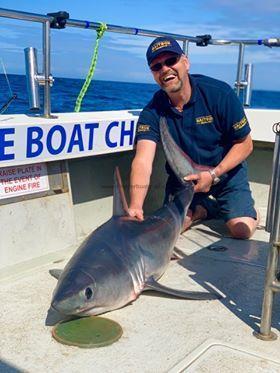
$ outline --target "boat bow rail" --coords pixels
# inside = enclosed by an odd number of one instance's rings
[[[71,27],[82,28],[92,30],[99,30],[102,24],[86,20],[80,20],[70,19],[67,12],[48,13],[47,15],[43,15],[0,8],[0,17],[3,17],[34,22],[42,23],[43,29],[43,71],[41,75],[35,73],[37,68],[30,69],[31,62],[35,61],[35,56],[36,52],[26,61],[27,69],[30,73],[28,80],[29,81],[30,101],[32,108],[38,108],[38,106],[34,106],[34,98],[36,95],[37,85],[40,84],[44,86],[44,110],[43,115],[46,117],[51,117],[51,110],[50,91],[53,81],[50,71],[50,61],[51,43],[50,34],[51,28],[60,29],[67,27]],[[240,90],[245,90],[244,100],[244,104],[249,107],[252,87],[252,67],[250,64],[245,67],[244,79],[242,80],[243,65],[245,46],[255,46],[280,47],[280,37],[259,39],[254,40],[252,39],[213,39],[211,35],[207,35],[191,36],[179,34],[160,32],[132,27],[128,27],[106,24],[106,31],[111,32],[141,36],[151,37],[170,36],[178,40],[183,42],[183,50],[188,55],[188,47],[189,43],[194,43],[198,46],[205,47],[211,45],[218,45],[222,46],[237,45],[239,50],[236,81],[235,86],[237,95],[240,95]]]
[[[258,338],[265,341],[269,341],[277,339],[277,335],[271,330],[272,319],[273,301],[274,294],[280,291],[280,275],[278,267],[280,251],[280,122],[274,124],[273,129],[276,135],[273,162],[272,176],[269,196],[268,209],[266,224],[266,231],[270,233],[270,247],[268,255],[266,271],[264,295],[263,299],[261,323],[259,332],[255,332],[254,335]]]

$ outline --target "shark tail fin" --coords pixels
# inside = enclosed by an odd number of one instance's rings
[[[128,206],[125,195],[119,170],[118,166],[115,168],[114,177],[114,186],[113,207],[113,216],[128,216]]]
[[[184,184],[184,177],[190,174],[198,173],[207,170],[211,167],[207,166],[197,165],[176,143],[169,132],[167,122],[165,117],[161,116],[160,119],[160,131],[162,143],[165,155],[168,162],[173,171],[179,180]]]

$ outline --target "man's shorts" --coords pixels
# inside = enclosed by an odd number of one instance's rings
[[[219,183],[211,187],[210,191],[206,193],[196,193],[189,208],[194,212],[197,205],[202,205],[207,211],[207,219],[216,218],[221,218],[226,222],[233,218],[242,217],[251,217],[257,220],[257,214],[254,205],[254,201],[249,186],[247,175],[247,166],[246,162],[244,162],[221,177],[221,179]],[[176,193],[181,187],[178,182],[174,182],[174,178],[170,178],[167,183],[164,203],[167,203]]]

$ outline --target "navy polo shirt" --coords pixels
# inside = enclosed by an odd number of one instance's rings
[[[144,108],[139,117],[136,134],[136,142],[143,139],[151,140],[157,143],[160,141],[159,120],[160,116],[166,117],[170,133],[179,147],[193,159],[197,163],[201,165],[213,166],[217,166],[232,146],[235,140],[242,139],[250,133],[250,128],[242,106],[237,96],[230,86],[224,82],[206,76],[193,74],[189,76],[192,89],[191,97],[188,103],[184,105],[182,113],[172,106],[166,93],[162,90],[157,91],[148,105]],[[167,172],[173,174],[169,168]]]

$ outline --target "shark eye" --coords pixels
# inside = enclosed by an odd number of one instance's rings
[[[92,297],[93,293],[92,289],[88,287],[88,288],[85,289],[85,295],[88,300]]]

